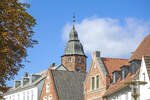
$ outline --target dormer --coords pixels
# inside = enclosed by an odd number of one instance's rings
[[[31,76],[30,74],[29,80],[30,78],[29,82],[30,80],[30,84],[34,82],[41,77],[41,75],[33,74]]]
[[[141,60],[137,60],[135,59],[131,61],[130,60],[130,65],[129,70],[131,74],[131,75],[135,74],[137,70],[141,65]]]
[[[124,80],[128,74],[129,72],[129,66],[128,65],[124,65],[120,67],[121,71],[121,80]]]
[[[120,73],[122,72],[118,71],[114,71],[112,72],[113,78],[113,84],[115,84],[119,78],[120,77]]]
[[[22,87],[27,84],[29,83],[29,77],[23,77],[21,80],[21,85]]]
[[[20,86],[21,85],[21,81],[19,80],[15,80],[14,83],[14,88],[16,88]]]

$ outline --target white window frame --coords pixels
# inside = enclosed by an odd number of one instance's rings
[[[48,82],[46,85],[46,92],[47,94],[50,90],[50,84]]]

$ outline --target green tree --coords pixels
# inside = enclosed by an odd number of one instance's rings
[[[22,3],[18,2],[18,0],[0,0],[0,87],[4,87],[6,85],[6,81],[9,80],[11,80],[23,66],[22,62],[25,61],[26,61],[27,53],[27,48],[32,47],[33,47],[34,44],[38,44],[36,40],[33,40],[33,34],[34,36],[33,28],[36,23],[35,19],[27,12],[27,10],[29,7],[29,5]],[[2,92],[3,88],[0,88],[1,90]]]

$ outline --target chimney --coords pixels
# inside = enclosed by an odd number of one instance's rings
[[[24,76],[24,77],[28,77],[28,73],[26,72]]]
[[[53,63],[49,66],[51,67],[55,67],[55,63]]]
[[[16,88],[20,86],[21,85],[21,81],[19,80],[15,80],[14,83],[14,88]]]
[[[93,54],[93,56],[98,57],[100,57],[100,51],[95,51]]]

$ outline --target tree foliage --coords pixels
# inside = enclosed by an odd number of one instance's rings
[[[34,44],[37,44],[37,40],[33,40],[34,31],[33,33],[33,27],[36,23],[35,19],[27,12],[27,8],[29,5],[22,3],[18,2],[18,0],[0,0],[0,86],[4,86],[6,85],[6,81],[12,79],[17,73],[23,66],[22,62],[26,60],[27,55],[27,51],[26,49],[30,47],[33,47]]]

